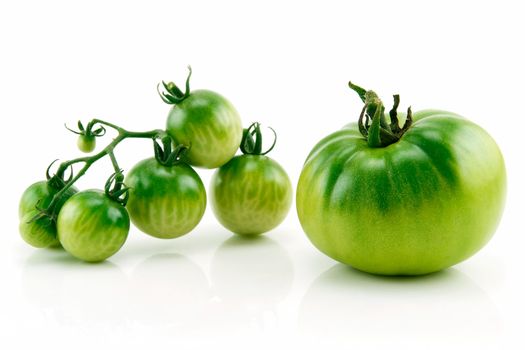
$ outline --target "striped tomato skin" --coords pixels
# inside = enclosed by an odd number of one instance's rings
[[[60,246],[57,236],[56,229],[56,222],[49,217],[45,216],[34,221],[35,217],[41,212],[36,208],[44,208],[48,206],[59,189],[53,187],[46,181],[39,181],[28,187],[23,193],[19,203],[19,220],[20,218],[19,231],[21,236],[25,242],[37,248],[56,247]],[[68,199],[79,191],[73,186],[67,189],[58,201],[55,207],[58,211]]]
[[[110,257],[120,250],[127,238],[130,226],[130,221],[128,213],[125,207],[109,198],[105,193],[99,190],[87,190],[78,193],[69,198],[60,211],[57,220],[57,236],[64,249],[77,258],[89,262],[100,262]]]
[[[190,148],[186,155],[189,163],[194,166],[211,169],[219,167],[229,161],[235,154],[240,144],[242,136],[242,125],[240,117],[233,105],[225,98],[217,93],[207,90],[195,90],[181,102],[173,106],[168,116],[166,130],[174,140],[176,144],[184,144]]]
[[[385,147],[371,148],[354,123],[326,137],[317,144],[307,158],[298,182],[296,202],[298,216],[303,229],[310,240],[319,250],[336,260],[370,273],[390,275],[413,275],[424,274],[444,269],[470,257],[488,242],[497,228],[504,207],[506,188],[506,173],[503,157],[495,141],[479,126],[453,113],[436,110],[426,110],[413,114],[414,122],[400,140]]]
[[[268,231],[279,225],[285,218],[290,208],[292,200],[292,186],[286,171],[274,160],[265,155],[238,155],[216,171],[213,176],[210,189],[210,194],[213,211],[218,220],[224,227],[237,234],[250,235],[257,235]]]
[[[195,228],[200,221],[205,211],[207,199],[204,185],[196,172],[188,165],[182,162],[171,166],[163,166],[153,157],[140,162],[133,167],[126,177],[125,183],[130,189],[130,194],[127,206],[133,224],[143,232],[158,238],[176,238],[188,233]]]

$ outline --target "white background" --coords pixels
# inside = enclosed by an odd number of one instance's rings
[[[4,224],[0,240],[0,349],[36,347],[40,349],[151,348],[178,345],[182,348],[315,348],[327,343],[346,348],[470,348],[523,348],[525,239],[522,225],[524,189],[523,145],[524,13],[517,0],[468,2],[448,1],[424,2],[412,1],[235,2],[191,1],[142,2],[5,1],[0,4],[0,81],[2,220]],[[446,271],[421,278],[382,278],[360,273],[334,262],[313,248],[299,226],[294,205],[285,223],[259,240],[246,242],[235,238],[217,223],[209,207],[202,222],[191,234],[172,241],[157,240],[132,229],[125,247],[105,263],[94,265],[77,262],[62,252],[32,249],[19,238],[17,208],[20,195],[29,184],[41,179],[48,164],[55,158],[68,159],[79,156],[75,136],[62,127],[98,117],[136,131],[163,127],[169,107],[161,102],[154,88],[161,79],[184,83],[187,63],[194,68],[192,87],[216,90],[234,102],[246,126],[254,120],[275,128],[280,136],[272,156],[286,168],[295,186],[306,154],[319,139],[357,118],[362,103],[346,86],[349,79],[380,94],[389,105],[392,93],[400,93],[402,109],[442,108],[460,113],[488,130],[500,146],[507,162],[508,194],[504,217],[492,241],[474,257]],[[121,144],[116,153],[124,170],[151,154],[150,141],[135,140]],[[82,188],[101,187],[111,171],[109,160],[102,160],[77,184]],[[199,170],[206,185],[213,171]]]

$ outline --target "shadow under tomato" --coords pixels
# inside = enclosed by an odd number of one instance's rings
[[[208,252],[212,252],[215,247],[221,243],[224,238],[231,235],[227,232],[222,232],[214,228],[202,227],[197,226],[194,230],[180,237],[168,239],[163,239],[151,236],[144,233],[134,227],[130,231],[130,235],[127,242],[122,249],[123,255],[127,258],[137,258],[142,259],[146,256],[150,256],[162,253],[171,253],[175,249],[187,255],[196,254],[202,254]]]
[[[250,327],[254,326],[260,328],[271,327],[270,323],[276,323],[276,307],[287,295],[290,291],[294,274],[293,265],[287,252],[281,245],[271,238],[262,235],[250,237],[239,236],[235,235],[227,239],[218,247],[213,256],[210,271],[212,290],[214,297],[214,312],[216,325],[220,328],[229,327]],[[226,322],[222,319],[221,315],[227,315]]]
[[[415,343],[429,341],[437,344],[445,340],[470,341],[477,338],[483,343],[496,341],[501,330],[501,324],[496,307],[486,293],[467,276],[454,268],[422,276],[403,276],[395,277],[371,275],[338,263],[320,275],[311,285],[302,300],[299,311],[298,322],[301,333],[308,334],[328,333],[335,338],[361,340],[368,339],[378,344],[385,345],[400,339],[408,343]]]
[[[150,256],[138,264],[132,271],[128,293],[130,300],[130,319],[148,325],[164,328],[168,327],[180,330],[198,328],[202,324],[210,294],[209,283],[202,269],[196,264],[185,256],[175,253],[163,253]]]
[[[96,327],[109,324],[115,326],[125,321],[126,300],[122,297],[126,295],[127,277],[119,267],[110,261],[106,261],[96,264],[86,263],[75,258],[63,250],[59,249],[48,250],[44,249],[36,251],[25,261],[22,272],[21,287],[24,294],[30,303],[45,313],[50,312],[60,324],[75,324]]]

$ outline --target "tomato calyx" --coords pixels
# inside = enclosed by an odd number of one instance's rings
[[[402,127],[399,126],[399,121],[397,113],[397,109],[400,102],[400,98],[397,94],[393,96],[394,100],[393,106],[389,113],[390,124],[385,115],[385,108],[382,101],[374,91],[368,90],[349,82],[349,87],[356,92],[364,103],[363,108],[359,117],[358,126],[361,133],[367,140],[369,147],[376,148],[385,147],[398,141],[409,128],[412,124],[412,114],[411,107],[408,107],[406,119]]]
[[[48,186],[49,186],[57,191],[61,190],[72,181],[73,177],[73,173],[71,165],[69,168],[70,173],[66,180],[65,175],[65,170],[68,168],[59,168],[55,174],[51,175],[50,172],[51,167],[59,160],[55,159],[48,167],[46,171],[46,177]]]
[[[262,149],[263,142],[262,133],[260,127],[260,123],[254,122],[247,128],[243,129],[243,134],[240,146],[240,149],[243,154],[252,155],[265,155],[269,153],[274,147],[276,143],[277,137],[276,133],[274,129],[270,127],[267,127],[274,133],[274,139],[272,145],[267,150],[263,152]]]
[[[70,173],[68,177],[66,178],[64,173],[67,168],[59,168],[55,174],[51,175],[50,170],[53,165],[58,159],[55,159],[48,167],[46,171],[47,186],[51,187],[56,192],[56,196],[46,208],[42,206],[41,200],[38,201],[35,207],[38,213],[30,219],[27,223],[31,223],[41,219],[41,218],[45,218],[46,222],[53,223],[55,222],[58,215],[57,210],[57,203],[61,200],[62,196],[68,195],[62,190],[67,187],[70,187],[73,181],[73,172],[72,167],[69,167]]]
[[[155,159],[163,166],[170,167],[184,161],[184,157],[189,148],[188,146],[182,144],[178,145],[172,150],[173,139],[169,136],[165,136],[161,138],[162,146],[161,146],[156,139],[153,140],[154,146]]]
[[[66,125],[64,125],[66,129],[78,135],[79,135],[78,142],[78,146],[81,151],[85,153],[89,153],[95,149],[96,143],[96,137],[101,137],[106,134],[106,130],[103,125],[98,125],[98,128],[94,128],[95,123],[89,122],[85,128],[83,124],[79,119],[77,126],[79,131],[71,129]]]
[[[120,170],[114,173],[110,176],[106,182],[104,189],[107,197],[123,206],[126,205],[129,198],[129,188],[124,183],[124,176],[121,168]]]
[[[165,83],[167,82],[163,81],[157,85],[157,89],[158,93],[161,98],[165,103],[175,105],[180,103],[190,95],[190,80],[192,73],[191,66],[188,66],[189,73],[186,79],[185,86],[185,91],[183,92],[175,83],[171,82]],[[164,92],[160,90],[160,87],[161,83],[166,91]]]

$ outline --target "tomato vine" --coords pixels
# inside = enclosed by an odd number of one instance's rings
[[[89,168],[97,161],[108,155],[115,171],[108,179],[105,186],[105,191],[108,196],[115,201],[123,205],[126,204],[128,196],[127,192],[128,188],[124,184],[124,176],[115,156],[114,150],[117,145],[124,140],[130,138],[136,138],[153,139],[155,146],[155,151],[156,155],[161,154],[160,148],[155,139],[162,139],[164,146],[164,153],[171,153],[171,148],[166,149],[166,145],[171,143],[171,138],[164,130],[158,129],[140,132],[130,131],[111,123],[98,119],[92,119],[84,129],[82,122],[78,122],[79,131],[72,130],[66,126],[67,129],[82,136],[91,135],[96,137],[103,136],[106,132],[106,128],[112,128],[117,132],[117,136],[104,148],[99,152],[91,156],[81,157],[66,161],[61,163],[53,176],[49,176],[49,170],[55,161],[47,168],[47,178],[49,183],[60,189],[53,197],[49,204],[45,207],[38,207],[39,213],[31,220],[33,221],[45,216],[49,217],[56,222],[57,214],[55,208],[60,199],[75,182],[86,173]],[[83,163],[83,167],[73,176],[72,166],[78,163]],[[177,148],[177,155],[171,157],[178,159],[181,157],[181,149],[186,146],[181,146]],[[67,180],[65,178],[65,173],[69,167],[71,173]]]

